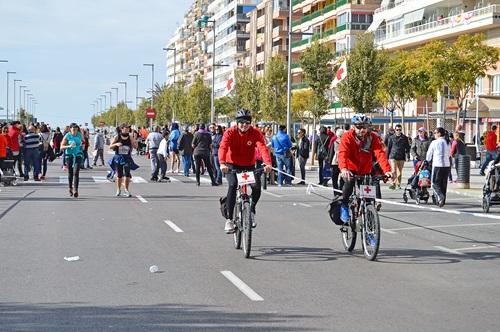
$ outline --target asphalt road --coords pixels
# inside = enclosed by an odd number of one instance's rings
[[[258,226],[255,230],[251,258],[245,259],[241,251],[233,249],[232,236],[224,235],[218,200],[228,187],[195,186],[194,178],[175,175],[173,183],[150,183],[148,160],[142,156],[135,158],[141,168],[133,173],[132,198],[115,197],[115,184],[103,180],[107,169],[99,167],[81,172],[80,198],[70,198],[64,180],[66,174],[58,166],[59,160],[50,165],[47,180],[22,182],[16,187],[3,187],[0,195],[0,330],[11,331],[140,331],[458,331],[500,331],[499,305],[500,207],[493,206],[488,217],[470,215],[481,212],[480,201],[474,198],[450,194],[443,212],[427,203],[417,207],[414,201],[402,205],[402,191],[382,190],[385,201],[380,213],[382,228],[381,248],[377,261],[369,262],[363,257],[359,244],[351,254],[344,251],[339,230],[329,219],[326,208],[332,189],[316,188],[315,193],[307,195],[305,186],[281,187],[271,186],[262,196],[257,209]],[[158,265],[156,274],[149,271],[151,265]],[[78,261],[68,261],[63,258],[79,256]],[[313,182],[315,174],[307,176]]]

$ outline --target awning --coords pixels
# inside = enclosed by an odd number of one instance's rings
[[[404,15],[404,25],[411,24],[411,23],[419,21],[423,19],[425,8],[423,8],[418,10],[417,10]]]
[[[385,19],[377,19],[379,20],[374,20],[368,28],[367,31],[369,31],[369,32],[377,30],[377,29],[384,20]]]
[[[474,99],[472,103],[468,106],[467,110],[473,112],[466,115],[470,116],[475,115],[476,110],[477,107],[478,109],[479,113],[478,117],[484,118],[488,117],[489,118],[500,118],[500,96],[483,96],[479,98],[479,103],[478,107],[476,105],[477,99]]]
[[[312,6],[313,5],[309,4],[305,6],[302,8],[303,13],[306,13],[310,11]]]

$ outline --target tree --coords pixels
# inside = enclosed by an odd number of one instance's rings
[[[367,113],[380,106],[380,102],[377,98],[377,92],[385,63],[382,54],[383,51],[378,51],[375,43],[374,33],[369,33],[356,35],[356,43],[350,55],[347,59],[347,77],[337,85],[339,99],[344,106],[352,108],[356,113]]]
[[[279,123],[286,123],[287,107],[286,103],[287,93],[287,68],[283,58],[280,56],[274,56],[269,62],[266,69],[266,75],[263,84],[261,104],[262,119],[269,121],[275,121]]]
[[[410,101],[416,98],[417,92],[421,82],[420,79],[418,66],[415,60],[414,54],[406,51],[396,51],[394,55],[390,57],[387,57],[385,61],[387,65],[380,81],[380,88],[385,98],[391,105],[391,126],[393,126],[393,114],[396,109],[401,110],[402,118],[402,123],[404,123],[404,115],[405,105]]]
[[[189,123],[189,122],[206,123],[210,121],[211,113],[211,88],[207,87],[204,83],[203,78],[199,75],[195,76],[194,84],[190,88],[188,93],[185,114],[184,112],[183,117],[184,122]]]
[[[235,74],[235,94],[234,110],[241,107],[247,108],[251,110],[256,121],[258,121],[261,117],[260,111],[260,107],[262,88],[263,83],[261,79],[257,77],[255,72],[251,72],[250,69],[246,68],[243,70],[237,70]]]
[[[334,73],[331,69],[330,63],[334,55],[327,44],[316,40],[301,54],[298,64],[303,69],[303,79],[311,89],[313,97],[309,103],[312,108],[309,109],[314,117],[318,120],[329,112],[329,101],[325,99],[325,92],[331,84],[334,77]]]
[[[470,91],[476,84],[477,79],[485,76],[486,69],[497,69],[497,63],[500,59],[500,53],[497,48],[484,44],[485,38],[484,34],[477,34],[473,36],[462,35],[451,45],[445,42],[434,40],[418,49],[418,55],[423,58],[422,64],[430,75],[429,85],[433,87],[435,91],[439,91],[443,94],[444,86],[448,86],[450,90],[454,92],[459,109],[463,109],[463,104]],[[459,121],[459,116],[460,112],[457,112],[457,121]]]
[[[291,110],[293,115],[297,116],[300,119],[302,128],[306,119],[309,118],[308,111],[309,101],[313,93],[311,89],[306,90],[302,90],[294,91],[292,94]]]
[[[186,110],[186,105],[188,94],[185,92],[186,88],[186,83],[183,79],[169,86],[166,91],[167,99],[166,105],[169,118],[170,118],[184,122],[188,122],[189,120],[185,114]]]
[[[228,96],[227,96],[215,99],[214,103],[215,111],[216,114],[221,114],[229,117],[234,116],[236,108],[233,103],[232,99]]]

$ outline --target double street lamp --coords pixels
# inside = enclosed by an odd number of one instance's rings
[[[119,126],[118,125],[118,90],[120,89],[116,88],[111,88],[112,90],[116,90],[116,101],[115,118],[115,127]]]
[[[138,74],[129,74],[129,76],[137,78],[136,79],[136,94],[135,98],[136,104],[136,108],[135,108],[137,111],[138,107]]]
[[[173,77],[174,75],[173,79],[173,82],[175,86],[176,80],[176,48],[163,48],[163,50],[169,51],[173,51],[174,53],[174,59],[173,72],[174,70]]]
[[[17,115],[16,108],[16,82],[21,82],[22,80],[15,79],[14,82],[14,95],[13,93],[14,111],[13,109],[14,116],[13,120],[16,120],[16,113]]]
[[[154,109],[154,100],[153,102],[154,96],[154,63],[150,64],[143,64],[143,66],[150,66],[152,70],[151,91],[151,109]],[[150,119],[150,128],[152,128],[152,123],[153,119],[151,117]]]
[[[9,75],[12,74],[16,74],[16,72],[13,72],[7,71],[7,90],[6,107],[6,121],[9,122]]]

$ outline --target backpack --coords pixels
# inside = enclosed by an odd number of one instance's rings
[[[343,223],[340,217],[340,211],[342,203],[342,196],[336,196],[329,204],[329,215],[332,221],[333,222],[337,225],[343,225]]]
[[[318,141],[321,143],[318,148],[318,152],[317,157],[319,159],[326,159],[328,154],[328,152],[325,146],[326,142],[321,142],[321,137],[319,137]]]

